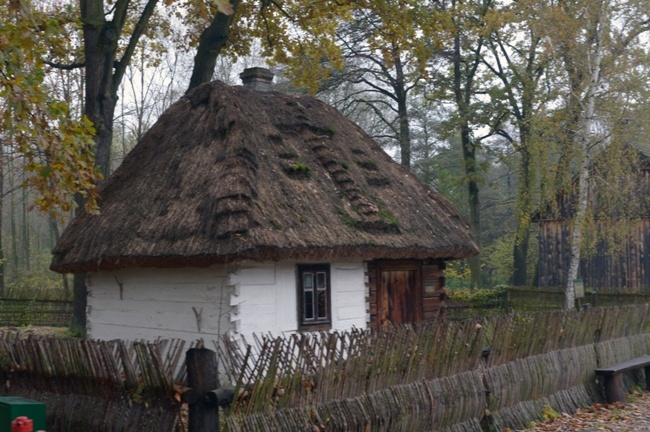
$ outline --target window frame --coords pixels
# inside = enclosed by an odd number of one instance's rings
[[[309,331],[328,330],[332,328],[331,312],[331,270],[329,264],[298,264],[296,270],[297,297],[298,305],[298,329],[304,331]],[[312,280],[312,290],[313,294],[312,299],[314,318],[306,318],[305,297],[305,284],[304,275],[311,272],[314,276]],[[325,305],[327,310],[323,317],[318,318],[319,312],[316,299],[319,289],[316,282],[318,278],[318,273],[325,273],[325,285],[322,289],[325,293],[326,298]]]

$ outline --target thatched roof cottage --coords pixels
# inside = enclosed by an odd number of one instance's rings
[[[154,337],[207,338],[227,332],[235,334],[354,328],[431,319],[438,313],[444,281],[442,274],[445,261],[472,256],[478,252],[467,222],[449,202],[393,160],[371,138],[333,108],[313,98],[294,96],[213,82],[194,89],[167,110],[101,187],[101,215],[81,214],[70,223],[55,248],[51,268],[58,272],[86,273],[88,289],[88,334],[94,338],[150,339]]]

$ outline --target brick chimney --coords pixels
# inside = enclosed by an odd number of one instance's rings
[[[269,69],[260,67],[246,68],[240,75],[240,77],[244,86],[259,91],[270,91],[274,75]]]

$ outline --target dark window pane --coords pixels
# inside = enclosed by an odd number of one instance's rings
[[[318,302],[317,309],[318,319],[327,318],[327,294],[325,290],[319,290],[317,296]]]
[[[313,307],[314,309],[313,295],[313,291],[305,291],[304,294],[304,317],[307,321],[308,320],[314,319],[314,314]]]

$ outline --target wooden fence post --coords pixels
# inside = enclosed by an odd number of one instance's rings
[[[188,386],[197,391],[201,396],[197,402],[189,405],[189,432],[214,432],[219,430],[219,410],[218,406],[212,404],[209,406],[205,404],[203,395],[212,390],[219,388],[216,352],[205,348],[192,348],[187,351],[186,358]]]

